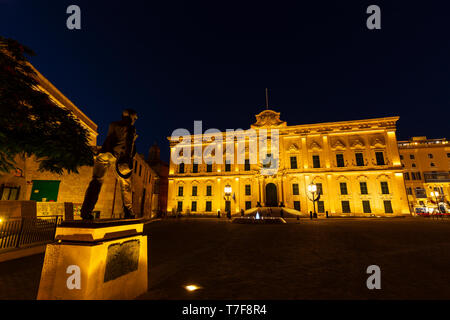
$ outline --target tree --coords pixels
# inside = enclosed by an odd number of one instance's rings
[[[71,111],[60,107],[44,92],[38,89],[37,74],[27,60],[25,55],[30,56],[34,55],[33,51],[12,39],[7,39],[0,36],[0,173],[9,172],[15,168],[14,158],[18,155],[29,157],[34,155],[39,163],[39,170],[62,174],[64,169],[69,173],[73,172],[78,173],[78,168],[85,165],[92,166],[94,153],[88,142],[89,132],[74,115]]]

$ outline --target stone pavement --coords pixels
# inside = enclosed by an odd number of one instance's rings
[[[225,219],[169,219],[147,224],[145,232],[149,235],[149,291],[138,299],[450,299],[450,220],[434,220],[422,218],[382,219],[332,219],[314,220],[304,219],[299,222],[293,219],[282,225],[249,225],[233,224]],[[0,264],[0,299],[36,299],[44,255],[37,255]],[[366,268],[373,263],[381,267],[381,290],[368,290],[366,286]],[[202,289],[189,293],[182,287],[188,284],[200,285]]]

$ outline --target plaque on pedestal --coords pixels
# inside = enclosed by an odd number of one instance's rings
[[[132,299],[146,292],[148,287],[147,236],[143,235],[144,220],[133,219],[127,220],[96,220],[92,222],[76,221],[64,222],[57,228],[55,238],[58,242],[47,245],[38,295],[38,300],[105,300]]]

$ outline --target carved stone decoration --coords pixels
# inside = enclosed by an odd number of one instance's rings
[[[384,140],[385,139],[380,138],[377,138],[373,139],[373,140],[371,144],[373,147],[380,148],[384,148],[386,146]]]
[[[286,127],[286,122],[280,120],[280,113],[272,110],[265,110],[263,111],[257,115],[255,115],[257,122],[251,126],[252,128],[257,127],[255,128],[266,127]]]

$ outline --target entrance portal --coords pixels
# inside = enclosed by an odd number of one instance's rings
[[[266,186],[266,197],[265,206],[270,207],[277,207],[278,205],[277,192],[277,188],[275,184],[273,183],[268,183]]]

